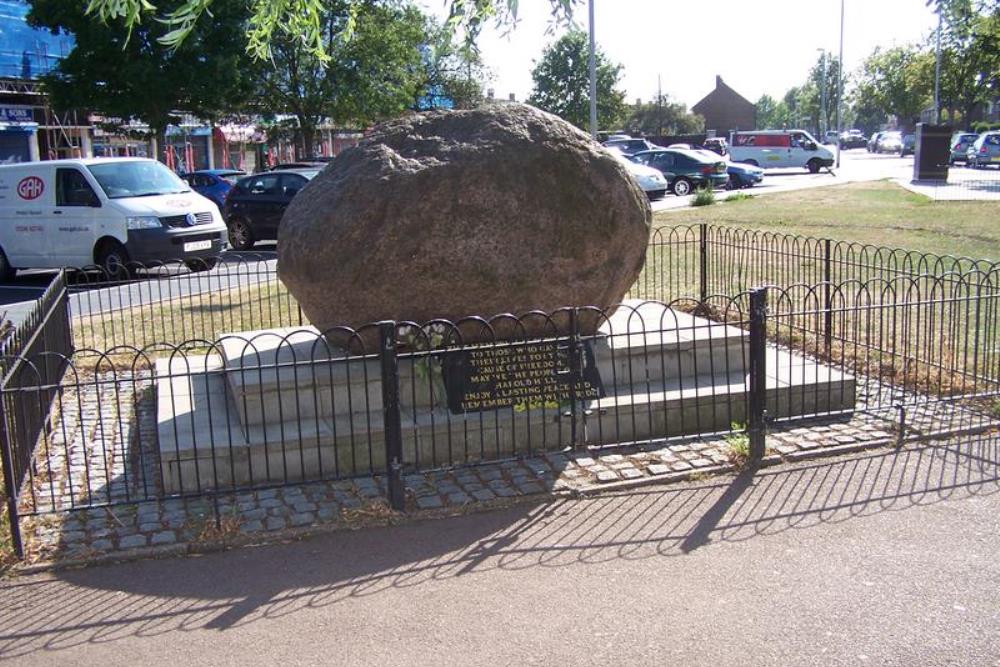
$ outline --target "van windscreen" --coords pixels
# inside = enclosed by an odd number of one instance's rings
[[[159,162],[149,161],[124,160],[120,162],[111,162],[89,165],[88,168],[108,197],[114,199],[185,193],[191,191],[181,179]]]

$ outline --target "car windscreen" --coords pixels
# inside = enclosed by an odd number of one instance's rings
[[[245,175],[245,172],[233,172],[231,173],[217,174],[218,178],[230,184],[234,186],[239,178]]]
[[[117,199],[158,195],[187,193],[191,191],[186,183],[159,162],[151,161],[124,161],[118,162],[109,162],[87,166],[109,199]]]

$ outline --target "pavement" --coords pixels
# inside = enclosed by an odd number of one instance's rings
[[[674,485],[518,504],[502,510],[330,534],[273,546],[17,577],[0,583],[0,659],[21,665],[256,665],[260,664],[485,665],[571,664],[576,665],[1000,665],[1000,498],[997,471],[1000,441],[997,436],[915,445]]]

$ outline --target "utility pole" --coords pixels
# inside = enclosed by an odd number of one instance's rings
[[[836,167],[839,169],[841,162],[841,157],[842,147],[840,144],[840,135],[843,131],[841,124],[842,120],[841,116],[841,112],[843,89],[843,78],[844,58],[843,54],[844,32],[844,0],[841,0],[840,29],[839,54],[838,67],[838,85],[836,111],[836,122],[838,134],[838,142],[836,158]]]
[[[593,139],[597,139],[598,126],[597,123],[597,97],[596,74],[595,49],[594,4],[594,0],[588,0],[589,10],[589,101],[590,123],[590,131]]]
[[[942,14],[941,6],[939,2],[937,8],[938,18],[938,22],[936,38],[936,57],[935,72],[934,95],[934,123],[937,124],[940,120],[940,101],[939,92],[940,84],[941,52]]]
[[[825,141],[824,128],[823,120],[826,113],[826,89],[827,69],[826,50],[823,48],[816,49],[821,52],[821,80],[820,84],[821,100],[820,110],[818,122],[819,137],[820,141]]]
[[[657,136],[662,136],[663,132],[662,131],[663,112],[662,105],[662,91],[661,76],[659,73],[658,76],[657,110]]]

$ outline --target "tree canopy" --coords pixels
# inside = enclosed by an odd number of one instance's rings
[[[134,118],[145,122],[159,133],[169,124],[177,121],[176,111],[180,109],[211,120],[218,117],[221,110],[239,108],[252,92],[246,76],[243,30],[246,20],[245,2],[241,0],[214,0],[213,20],[201,22],[193,27],[184,43],[172,49],[160,41],[169,28],[155,20],[137,24],[129,37],[120,27],[93,20],[79,3],[62,0],[32,0],[28,20],[33,26],[74,35],[75,47],[43,81],[57,109],[86,108],[126,120]],[[186,0],[163,0],[160,5],[166,9],[180,7]]]
[[[919,117],[921,112],[931,104],[933,93],[934,54],[912,46],[896,46],[888,49],[876,48],[862,64],[854,94],[855,99],[866,103],[886,116],[895,115],[902,124],[913,124]]]
[[[637,104],[631,108],[623,124],[623,129],[634,135],[678,135],[702,132],[704,128],[704,117],[691,113],[684,104],[671,101],[668,95],[659,94],[650,102]]]
[[[313,154],[313,140],[317,125],[326,117],[339,124],[367,125],[376,120],[397,115],[413,105],[426,79],[422,48],[428,36],[426,17],[413,6],[371,2],[354,13],[348,2],[326,2],[323,19],[324,52],[330,57],[325,62],[303,43],[283,35],[276,37],[272,45],[270,62],[253,64],[255,97],[250,109],[267,113],[289,113],[295,116],[306,156]],[[346,41],[337,38],[347,21],[354,22],[352,38]]]
[[[532,71],[534,87],[527,102],[555,114],[582,129],[589,127],[589,45],[587,33],[577,30],[571,30],[546,49]],[[598,49],[595,53],[598,127],[613,128],[622,119],[625,110],[624,93],[616,88],[620,78],[621,66],[613,63]]]
[[[249,52],[258,59],[270,58],[272,43],[280,38],[296,40],[315,58],[323,62],[329,61],[327,26],[324,26],[325,0],[246,0],[249,4],[250,18],[246,33],[246,45]],[[176,47],[184,42],[200,23],[213,21],[218,5],[228,0],[62,0],[86,5],[87,12],[106,22],[121,21],[129,32],[146,23],[159,23],[167,29],[157,38],[166,46]],[[451,32],[460,31],[466,35],[467,44],[473,46],[483,26],[492,23],[499,26],[512,25],[516,20],[519,0],[450,0],[449,17],[445,25]],[[347,19],[338,27],[340,39],[349,39],[357,24],[356,17],[365,7],[367,0],[347,0],[344,4]],[[569,23],[576,0],[549,0],[553,19],[556,23]]]

